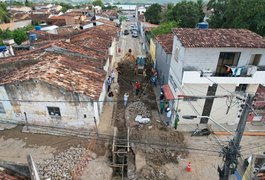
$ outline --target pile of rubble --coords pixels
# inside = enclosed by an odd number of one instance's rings
[[[166,175],[166,171],[158,166],[151,165],[147,165],[141,169],[140,172],[136,173],[136,177],[135,178],[139,180],[155,180],[162,179],[166,180],[171,179]]]
[[[126,108],[125,113],[125,117],[127,122],[127,126],[131,126],[136,124],[134,123],[138,124],[135,121],[135,119],[137,115],[141,115],[144,118],[150,118],[151,116],[150,110],[149,112],[145,104],[145,103],[139,101],[137,102],[136,102],[129,104],[130,105]]]
[[[49,159],[44,161],[44,163],[38,165],[38,170],[40,178],[41,179],[49,179],[49,178],[54,180],[59,179],[69,180],[73,179],[71,173],[78,164],[86,151],[86,149],[81,147],[72,147],[62,152],[57,155],[55,155],[53,159]]]

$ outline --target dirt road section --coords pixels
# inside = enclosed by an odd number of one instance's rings
[[[127,133],[126,129],[130,127],[130,141],[134,146],[130,149],[134,152],[128,155],[135,155],[135,166],[128,170],[130,173],[130,178],[145,179],[159,179],[168,178],[166,171],[163,167],[166,163],[173,163],[177,164],[179,155],[186,156],[188,152],[182,150],[170,149],[163,145],[165,143],[172,144],[176,144],[183,148],[185,147],[183,134],[170,128],[166,128],[164,123],[159,120],[156,98],[154,94],[153,89],[149,81],[149,77],[145,78],[140,74],[135,74],[133,62],[131,60],[119,62],[117,70],[119,74],[118,82],[120,87],[119,92],[116,117],[115,120],[115,125],[118,129],[120,135]],[[134,120],[137,115],[142,115],[142,117],[150,118],[150,122],[146,124],[140,124]],[[124,93],[129,93],[129,99],[128,104],[125,108],[122,102]],[[138,95],[136,95],[135,86],[136,81],[139,81],[141,85],[140,91]],[[151,69],[151,65],[146,66],[148,75],[150,75]],[[135,171],[133,175],[131,175],[131,171]],[[127,159],[134,159],[129,157]]]

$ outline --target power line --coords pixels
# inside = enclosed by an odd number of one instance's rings
[[[175,150],[183,151],[187,150],[196,151],[209,152],[216,153],[220,153],[220,151],[216,150],[203,149],[199,148],[191,147],[185,147],[184,144],[179,144],[168,142],[164,142],[158,141],[154,142],[150,141],[142,141],[138,140],[130,139],[129,143],[134,143],[140,145],[146,145],[151,146],[154,148],[161,149],[166,148],[164,149]],[[94,134],[88,133],[90,134],[79,132],[79,135],[84,135],[84,138],[87,139],[93,140],[94,139],[99,140],[105,142],[110,140],[115,136],[104,134]],[[116,142],[123,143],[128,143],[128,142],[127,138],[117,137],[115,138]],[[57,144],[64,143],[73,139],[79,139],[76,137],[71,138],[66,140],[64,140],[50,145],[55,145]],[[63,129],[62,127],[61,129]]]
[[[105,100],[71,100],[38,100],[20,99],[11,99],[13,100],[5,99],[0,99],[0,101],[7,102],[60,102],[64,103],[65,102],[73,103],[92,102],[109,102],[111,101]],[[186,101],[190,101],[189,98],[202,99],[206,99],[221,98],[225,98],[230,95],[213,96],[194,96],[186,95],[183,97],[171,99],[168,101],[173,100],[171,101],[180,100],[185,100],[183,99],[187,98]],[[145,101],[143,99],[139,99],[137,100],[128,100],[128,102],[137,102],[141,100]],[[149,102],[160,102],[160,99],[156,99],[154,100],[149,100]],[[123,102],[123,98],[122,100],[113,100],[110,102]]]

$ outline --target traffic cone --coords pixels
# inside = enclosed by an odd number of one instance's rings
[[[191,162],[189,162],[186,168],[187,173],[188,172],[191,172]]]

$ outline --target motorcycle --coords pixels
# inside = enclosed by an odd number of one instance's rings
[[[193,134],[192,132],[191,136],[209,136],[211,133],[211,131],[207,128],[202,129],[196,128],[194,132],[193,130]]]

